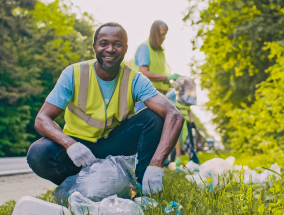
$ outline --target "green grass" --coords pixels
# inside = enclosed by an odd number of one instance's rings
[[[227,181],[226,185],[219,185],[211,191],[206,191],[198,187],[195,183],[189,182],[185,179],[185,174],[181,172],[179,174],[172,171],[167,171],[165,175],[164,186],[164,192],[159,196],[155,196],[155,198],[160,204],[156,208],[146,211],[146,215],[162,214],[166,204],[164,201],[168,202],[173,201],[179,202],[184,207],[183,214],[193,214],[191,215],[199,214],[203,215],[212,214],[260,214],[284,214],[284,205],[283,190],[284,180],[282,179],[275,183],[272,178],[271,189],[268,182],[265,186],[260,186],[256,184],[252,185],[239,183],[232,179],[232,176],[225,179]]]
[[[227,182],[218,185],[211,191],[200,188],[193,182],[189,182],[185,177],[185,173],[181,172],[178,173],[165,169],[164,186],[164,192],[154,197],[160,204],[155,208],[152,208],[145,211],[145,215],[153,215],[164,214],[165,207],[172,201],[179,202],[183,207],[183,214],[190,214],[194,215],[199,214],[203,215],[220,214],[228,215],[247,214],[257,215],[272,214],[284,214],[284,179],[282,178],[277,181],[273,178],[267,183],[261,186],[257,184],[242,184],[233,179],[232,174],[220,181]],[[272,164],[277,161],[268,156],[258,155],[260,156],[253,156],[238,154],[234,154],[236,158],[236,164],[243,165],[247,165],[251,167],[260,167],[264,166],[268,167]],[[9,201],[0,207],[0,214],[11,215],[15,202],[16,201]],[[202,153],[204,154],[199,154],[199,157],[202,162],[217,156],[213,154]],[[38,198],[48,201],[52,201],[49,197],[52,191],[49,191]],[[222,159],[232,155],[232,154],[221,154]],[[184,157],[182,161],[186,162],[186,157]],[[282,162],[277,162],[283,167]]]

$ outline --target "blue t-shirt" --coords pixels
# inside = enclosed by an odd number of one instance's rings
[[[174,89],[173,89],[166,94],[167,99],[168,97],[172,103],[175,104],[177,103],[176,98],[176,94]]]
[[[71,65],[64,70],[60,76],[54,88],[51,92],[46,99],[47,102],[56,106],[62,109],[65,109],[73,98],[73,85],[74,67],[75,66]],[[149,79],[140,73],[134,75],[132,83],[132,91],[133,95],[134,103],[141,101],[143,102],[149,98],[154,96],[159,93],[153,86]],[[102,91],[104,97],[107,105],[115,89],[116,84],[117,80],[117,76],[113,81],[103,81],[98,76],[98,81]],[[94,66],[95,62],[93,65]]]
[[[135,65],[140,66],[149,66],[150,64],[150,56],[149,49],[147,45],[143,43],[143,44],[140,45],[137,50],[135,54],[135,58],[134,61]]]

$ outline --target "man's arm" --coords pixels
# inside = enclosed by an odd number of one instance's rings
[[[154,111],[164,119],[164,125],[160,142],[156,151],[151,161],[149,166],[163,167],[163,160],[167,157],[174,147],[177,141],[181,131],[183,125],[184,119],[178,110],[166,97],[161,94],[158,94],[144,101],[145,105],[150,109]]]
[[[56,118],[60,116],[64,110],[58,107],[47,102],[45,102],[42,107],[37,116],[35,122],[35,128],[39,134],[40,133],[43,136],[61,145],[65,148],[67,149],[72,145],[77,142],[72,138],[66,135],[58,125],[53,122]]]
[[[140,68],[140,72],[152,81],[162,81],[167,80],[167,76],[165,75],[159,75],[149,71],[149,66],[145,65],[138,67]]]

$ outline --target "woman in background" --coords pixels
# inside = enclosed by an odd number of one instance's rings
[[[154,86],[158,91],[164,95],[168,92],[169,86],[169,80],[176,79],[180,76],[176,74],[171,75],[171,69],[166,61],[164,51],[162,47],[162,44],[165,39],[166,35],[168,31],[168,27],[163,21],[157,20],[151,26],[149,39],[141,44],[138,48],[135,54],[133,69],[141,73],[150,79]],[[135,106],[135,113],[146,107],[143,102],[138,102]]]

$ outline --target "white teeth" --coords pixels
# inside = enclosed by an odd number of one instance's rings
[[[116,57],[104,57],[107,59],[114,59]]]

